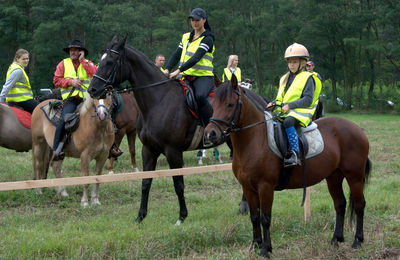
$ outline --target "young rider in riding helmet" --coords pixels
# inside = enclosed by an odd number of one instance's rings
[[[182,39],[178,47],[168,62],[164,73],[168,75],[169,71],[179,62],[179,68],[170,74],[170,78],[174,78],[180,74],[188,81],[193,89],[197,103],[198,101],[200,116],[203,126],[206,126],[212,113],[212,108],[208,100],[208,97],[214,86],[213,75],[213,56],[215,49],[214,41],[215,39],[214,35],[211,31],[205,11],[200,8],[194,8],[189,16],[189,17],[193,31],[183,34]]]
[[[316,83],[317,81],[316,76],[309,72],[305,71],[305,67],[309,57],[309,52],[302,44],[294,43],[286,49],[284,57],[288,64],[289,71],[281,77],[277,96],[275,101],[268,104],[267,107],[270,110],[274,108],[274,113],[283,123],[288,139],[290,148],[289,152],[285,155],[284,162],[284,167],[289,167],[302,164],[298,157],[299,151],[298,136],[295,127],[300,126],[305,127],[309,125],[316,108],[321,88],[321,84]]]

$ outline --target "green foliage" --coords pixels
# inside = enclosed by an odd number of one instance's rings
[[[144,53],[152,59],[159,53],[164,54],[167,60],[177,47],[183,33],[191,30],[187,17],[190,10],[196,7],[202,7],[206,10],[209,22],[216,37],[215,72],[220,77],[230,54],[238,54],[243,77],[256,80],[255,88],[261,93],[272,96],[279,79],[287,70],[283,55],[286,48],[293,42],[299,42],[307,47],[316,66],[316,71],[320,73],[324,79],[332,82],[332,97],[340,96],[347,103],[347,109],[359,106],[366,102],[360,98],[359,86],[368,86],[367,93],[370,105],[378,86],[397,85],[400,74],[400,24],[397,18],[400,8],[400,4],[395,1],[358,1],[342,0],[334,1],[318,0],[282,1],[278,0],[258,1],[254,0],[220,1],[203,0],[194,2],[186,0],[170,1],[164,0],[134,1],[94,0],[88,1],[80,0],[62,1],[27,0],[19,1],[4,0],[0,2],[0,27],[2,34],[0,41],[0,76],[5,74],[17,48],[23,47],[31,52],[31,60],[28,70],[32,85],[34,90],[52,86],[53,74],[56,66],[66,55],[62,50],[73,38],[80,38],[89,50],[89,59],[98,62],[100,55],[106,44],[114,34],[128,35],[128,43]]]

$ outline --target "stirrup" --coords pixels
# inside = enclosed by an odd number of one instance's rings
[[[64,142],[60,142],[57,148],[54,152],[53,154],[52,161],[56,161],[63,160],[65,158],[65,154],[62,150],[64,146]]]
[[[114,143],[111,148],[110,151],[110,155],[115,158],[116,158],[122,155],[123,153],[124,152],[120,150],[118,146]]]
[[[284,166],[285,168],[297,166],[301,166],[301,161],[299,160],[297,152],[290,150],[286,155],[284,159]]]

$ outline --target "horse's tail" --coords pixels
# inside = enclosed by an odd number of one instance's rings
[[[372,166],[372,163],[368,157],[366,164],[365,172],[363,189],[365,188],[369,181],[370,174]],[[351,226],[354,221],[354,212],[355,214],[354,202],[351,191],[350,193],[349,200],[350,219],[350,224]]]

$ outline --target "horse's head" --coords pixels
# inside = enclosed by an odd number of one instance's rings
[[[232,130],[234,126],[238,124],[240,120],[241,106],[242,105],[240,89],[238,85],[237,78],[233,75],[230,81],[226,81],[223,83],[217,83],[221,85],[217,87],[211,103],[213,108],[213,114],[211,119],[210,117],[210,122],[205,129],[204,133],[204,137],[206,141],[210,141],[215,144],[221,143],[229,135]]]
[[[87,96],[85,101],[82,107],[81,106],[80,114],[83,115],[88,112],[91,110],[89,109],[94,109],[96,116],[100,121],[104,121],[110,118],[110,115],[112,107],[112,92],[108,91],[105,95],[105,97],[100,99],[94,98],[89,97],[91,96]]]
[[[111,41],[107,45],[106,50],[102,57],[97,71],[90,83],[88,90],[87,90],[91,97],[95,98],[104,97],[107,91],[112,89],[124,80],[121,74],[121,63],[124,53],[125,45],[126,41],[126,37],[120,40],[118,36],[114,36]]]

